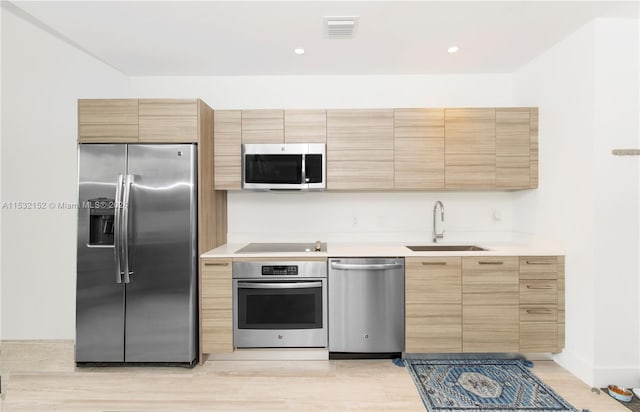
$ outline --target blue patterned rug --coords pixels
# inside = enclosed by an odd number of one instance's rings
[[[521,360],[404,360],[406,365],[428,412],[503,412],[524,411],[547,412],[577,412],[577,410],[529,371],[528,366],[532,363]]]

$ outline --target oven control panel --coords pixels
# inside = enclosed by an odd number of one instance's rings
[[[298,276],[298,265],[279,265],[277,266],[262,266],[262,276]]]

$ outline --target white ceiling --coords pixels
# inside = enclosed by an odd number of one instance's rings
[[[174,1],[40,1],[12,1],[31,20],[130,76],[171,75],[334,75],[461,73],[511,73],[596,16],[638,18],[638,2],[583,1],[556,2],[514,1],[487,2],[481,1],[464,2],[454,1],[441,2],[304,1],[273,2],[219,1],[182,2]],[[326,39],[323,32],[323,16],[360,16],[355,39]],[[306,53],[300,57],[292,52],[295,47],[305,47]],[[447,48],[453,45],[461,47],[457,54],[447,54]]]

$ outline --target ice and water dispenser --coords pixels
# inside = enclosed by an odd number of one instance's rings
[[[89,221],[89,245],[114,245],[114,207],[115,203],[114,199],[102,198],[89,199]]]

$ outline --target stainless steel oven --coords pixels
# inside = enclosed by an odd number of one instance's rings
[[[309,347],[326,348],[328,340],[327,315],[327,261],[245,261],[233,263],[233,299],[234,347],[239,348],[248,348]]]

